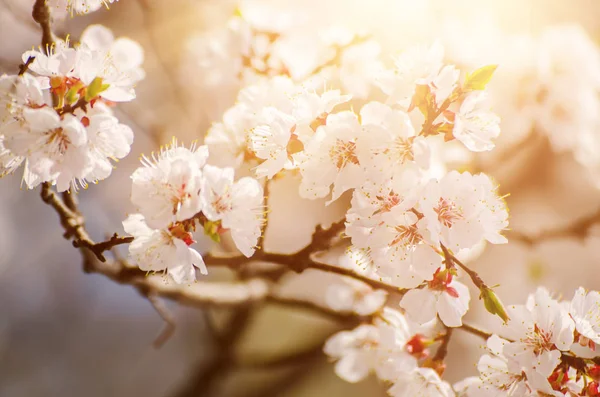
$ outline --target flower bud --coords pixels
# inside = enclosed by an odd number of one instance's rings
[[[504,322],[508,322],[509,317],[503,305],[500,300],[497,296],[492,289],[484,286],[481,289],[480,299],[483,299],[486,310],[492,314],[498,315]]]

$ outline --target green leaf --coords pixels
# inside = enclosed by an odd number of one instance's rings
[[[491,79],[498,65],[488,65],[474,71],[473,73],[467,75],[463,88],[464,91],[484,90]]]
[[[104,91],[109,88],[110,84],[104,84],[102,77],[96,77],[88,86],[85,95],[85,101],[90,102]]]
[[[484,287],[479,291],[481,292],[480,299],[483,299],[486,310],[492,314],[497,315],[505,322],[509,321],[509,317],[503,305],[500,300],[490,287]]]
[[[214,221],[206,221],[204,224],[204,230],[205,234],[211,238],[214,242],[219,243],[220,241],[220,236],[219,232],[220,228],[220,221],[212,222]]]

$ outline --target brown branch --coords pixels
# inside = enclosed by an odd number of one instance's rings
[[[69,113],[73,114],[77,109],[82,109],[83,111],[87,111],[88,100],[86,102],[85,98],[81,97],[75,104],[71,105],[65,105],[62,109],[58,110],[59,117],[60,116],[64,116],[62,115]]]
[[[457,329],[460,329],[464,331],[479,337],[485,340],[489,339],[492,335],[491,333],[481,330],[475,327],[465,323],[464,323]]]
[[[570,238],[583,239],[587,237],[594,226],[600,223],[600,208],[594,212],[578,219],[572,223],[558,228],[546,230],[536,234],[530,235],[525,234],[514,231],[509,231],[507,234],[507,238],[516,240],[526,244],[532,246],[551,239]]]
[[[29,67],[33,62],[35,59],[35,57],[31,56],[30,56],[24,64],[19,65],[19,71],[18,75],[21,76],[22,76],[27,72]]]
[[[489,288],[486,284],[481,278],[478,273],[472,270],[455,257],[442,243],[441,246],[445,259],[445,261],[449,267],[454,267],[454,265],[458,265],[461,269],[467,273],[471,279],[473,283],[478,289]]]
[[[264,223],[261,228],[261,233],[258,240],[257,245],[257,250],[260,252],[264,252],[264,245],[266,232],[268,227],[269,219],[269,204],[270,184],[270,180],[267,179],[264,185],[264,189],[263,193],[264,199],[265,214]]]
[[[443,362],[443,361],[447,355],[448,351],[448,346],[452,336],[454,328],[450,327],[445,327],[445,332],[441,339],[441,343],[437,350],[435,355],[432,359],[435,363],[436,361]]]
[[[77,248],[86,248],[93,252],[96,257],[102,262],[106,262],[106,257],[102,254],[106,251],[109,251],[115,247],[122,244],[129,244],[135,239],[132,237],[119,237],[117,233],[114,233],[112,237],[105,241],[98,243],[94,243],[89,240],[81,240],[77,239],[73,241],[73,246]]]
[[[50,50],[54,43],[54,38],[51,25],[52,23],[52,18],[50,8],[46,0],[36,0],[33,7],[32,16],[35,22],[39,24],[42,30],[42,43],[41,41],[42,48],[48,56],[50,54]]]

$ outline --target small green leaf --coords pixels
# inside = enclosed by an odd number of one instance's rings
[[[211,221],[206,221],[204,224],[204,230],[205,234],[211,238],[214,242],[219,243],[220,241],[220,236],[219,232],[220,228],[220,221],[215,222]]]
[[[497,315],[505,322],[509,321],[509,317],[503,305],[500,300],[490,287],[484,287],[479,291],[481,292],[480,299],[483,299],[486,310],[492,314]]]
[[[474,71],[473,73],[467,75],[463,88],[464,91],[484,90],[491,79],[498,65],[488,65]]]
[[[90,102],[104,91],[109,88],[109,84],[104,84],[102,77],[96,77],[88,86],[85,95],[85,101]]]

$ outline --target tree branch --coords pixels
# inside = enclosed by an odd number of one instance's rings
[[[33,7],[32,16],[35,22],[39,24],[42,30],[42,40],[41,44],[43,49],[48,56],[50,54],[50,50],[54,43],[54,38],[51,25],[52,23],[52,18],[50,8],[46,0],[36,0]]]
[[[451,327],[445,327],[445,332],[441,339],[441,343],[437,350],[435,355],[431,361],[437,362],[435,361],[443,362],[443,361],[447,355],[448,351],[448,346],[452,336],[454,329]]]

